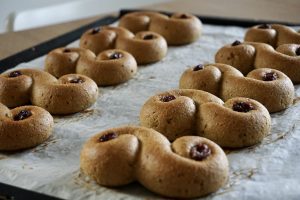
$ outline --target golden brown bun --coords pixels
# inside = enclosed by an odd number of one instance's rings
[[[230,65],[238,69],[245,75],[255,68],[269,68],[278,70],[282,72],[288,76],[294,83],[300,83],[300,45],[291,44],[287,44],[279,46],[276,50],[271,46],[267,44],[261,43],[249,42],[245,42],[234,45],[235,41],[233,44],[229,44],[219,49],[215,56],[215,61],[218,63],[222,63]],[[294,51],[293,53],[290,51]]]
[[[197,130],[197,121],[196,117],[198,113],[197,106],[203,103],[210,102],[215,102],[221,104],[224,102],[213,95],[206,92],[199,91],[193,90],[174,90],[158,94],[149,98],[143,106],[140,113],[140,121],[141,125],[147,127],[152,128],[161,133],[165,135],[168,139],[172,141],[179,137],[194,134]],[[173,95],[177,99],[167,102],[163,102],[162,98]]]
[[[137,70],[137,64],[133,56],[125,51],[115,49],[103,51],[97,56],[94,53],[87,49],[79,48],[59,48],[52,51],[47,55],[45,63],[45,70],[56,77],[60,77],[64,75],[72,73],[76,73],[84,75],[89,77],[95,81],[99,86],[116,85],[127,81],[133,77]]]
[[[125,185],[136,180],[150,190],[164,196],[176,198],[191,198],[203,196],[216,191],[226,183],[228,178],[228,161],[225,154],[219,146],[207,139],[194,136],[187,136],[179,138],[171,144],[163,135],[151,129],[141,127],[127,126],[107,130],[97,134],[88,140],[84,145],[81,152],[80,161],[80,165],[83,172],[94,179],[98,184],[111,187]]]
[[[43,71],[32,69],[22,69],[0,75],[0,102],[9,107],[15,107],[27,104],[31,102],[34,105],[44,108],[52,114],[69,114],[78,112],[84,110],[92,105],[96,101],[98,94],[98,88],[95,82],[89,78],[83,75],[71,74],[63,76],[58,80],[50,74]]]
[[[126,28],[134,33],[142,31],[152,31],[157,33],[163,36],[167,41],[168,45],[181,45],[191,43],[195,41],[200,37],[202,30],[202,24],[200,20],[196,17],[194,15],[182,13],[176,13],[169,17],[165,15],[155,12],[134,12],[125,15],[120,19],[119,26]]]
[[[292,44],[292,43],[296,44],[300,44],[300,33],[289,27],[283,25],[275,24],[260,24],[262,25],[257,25],[252,27],[248,29],[245,35],[245,41],[252,42],[256,42],[265,43],[275,47],[279,46],[283,44]]]
[[[118,37],[116,44],[116,48],[122,49],[127,51],[131,53],[140,65],[141,64],[146,64],[156,62],[163,59],[166,56],[167,52],[167,44],[164,38],[158,34],[153,32],[147,31],[141,31],[143,32],[138,32],[138,33],[129,37]],[[144,39],[148,37],[151,39]]]
[[[126,38],[134,34],[131,33],[131,32],[126,29],[122,28],[113,27],[107,26],[100,26],[102,27],[98,27],[91,29],[88,30],[81,36],[80,41],[80,47],[83,48],[88,49],[95,53],[97,55],[101,52],[108,49],[112,49],[115,48],[116,43],[116,39],[121,36]]]
[[[15,150],[19,150],[36,146],[42,143],[49,138],[52,132],[53,124],[53,119],[51,115],[45,110],[41,108],[34,106],[26,106],[18,107],[14,109],[10,110],[4,105],[0,103],[0,150],[8,151]]]
[[[121,18],[119,21],[119,27],[123,27],[127,29],[133,33],[137,33],[142,31],[146,31],[149,30],[150,26],[150,24],[152,21],[153,17],[158,16],[162,18],[169,18],[165,15],[157,12],[146,11],[143,11],[139,12],[135,12],[129,13],[121,17]]]
[[[269,114],[265,107],[258,102],[252,99],[237,97],[230,99],[224,104],[222,100],[211,94],[200,90],[184,89],[180,89],[161,93],[149,98],[143,106],[140,113],[140,121],[141,125],[155,130],[165,135],[168,139],[172,141],[181,136],[188,135],[198,135],[206,137],[225,147],[243,147],[253,145],[259,143],[270,130],[271,123],[271,119]]]
[[[101,27],[98,27],[96,32],[95,29],[91,29],[85,32],[82,36],[80,40],[80,47],[90,50],[97,54],[105,50],[115,48],[124,50],[128,52],[133,55],[136,60],[138,64],[146,64],[159,61],[166,56],[167,50],[167,44],[164,38],[160,35],[156,33],[148,31],[135,34],[132,33],[126,29],[121,27],[114,27],[105,26]]]
[[[252,71],[245,77],[236,69],[229,65],[216,63],[214,64],[209,64],[203,65],[201,69],[197,70],[197,67],[187,69],[182,75],[180,79],[179,88],[184,89],[193,89],[202,90],[213,94],[219,97],[225,101],[234,97],[247,97],[258,101],[264,105],[268,110],[270,112],[277,112],[283,110],[292,105],[294,97],[294,87],[290,79],[280,71],[266,68],[256,69]]]
[[[270,132],[271,126],[271,118],[267,110],[263,105],[256,101],[251,99],[240,97],[236,97],[226,101],[224,105],[213,103],[202,104],[199,109],[201,110],[200,115],[200,119],[201,123],[200,125],[201,133],[200,135],[209,139],[224,147],[236,148],[245,147],[257,144],[262,141],[265,136]],[[253,108],[248,112],[238,112],[233,110],[233,105],[237,102],[242,102],[251,104]]]

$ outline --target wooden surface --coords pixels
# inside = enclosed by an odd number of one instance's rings
[[[300,0],[176,0],[176,1],[149,6],[146,8],[159,10],[185,12],[208,16],[214,16],[236,18],[256,20],[270,20],[300,23]],[[77,28],[83,25],[92,22],[104,15],[100,15],[91,18],[79,20],[62,24],[55,25],[23,31],[0,34],[0,59],[7,57],[19,51],[27,48]],[[108,13],[111,14],[117,14],[115,13]]]

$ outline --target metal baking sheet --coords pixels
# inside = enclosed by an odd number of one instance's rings
[[[137,75],[131,80],[118,86],[100,88],[99,97],[95,105],[84,111],[73,115],[63,116],[54,116],[55,124],[53,135],[48,141],[35,148],[20,152],[8,153],[0,153],[0,182],[61,198],[68,199],[158,199],[162,198],[150,192],[138,183],[134,183],[118,188],[107,188],[99,186],[79,171],[79,156],[82,145],[88,138],[97,133],[108,128],[130,124],[139,125],[139,113],[142,105],[150,96],[162,91],[178,88],[179,77],[187,67],[202,63],[214,63],[214,53],[222,46],[235,40],[243,40],[245,29],[240,27],[204,25],[203,36],[196,42],[189,45],[169,48],[167,56],[161,61],[156,63],[139,67]],[[299,98],[300,90],[297,85],[296,90],[297,95],[294,105],[282,112],[272,115],[272,133],[266,137],[261,144],[240,150],[226,151],[230,164],[230,179],[226,186],[205,198],[212,199],[300,199],[300,133],[299,129],[300,109]],[[22,63],[15,68],[30,68],[43,69],[45,55],[27,63]],[[77,47],[80,42],[76,41],[67,46]]]

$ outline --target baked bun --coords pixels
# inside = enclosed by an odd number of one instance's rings
[[[300,44],[300,33],[289,27],[283,25],[275,24],[260,24],[262,25],[257,25],[252,27],[248,29],[245,35],[245,41],[252,42],[256,42],[265,43],[275,47],[279,46],[283,44]]]
[[[47,56],[45,62],[45,70],[56,77],[60,77],[67,74],[74,73],[81,74],[89,77],[95,81],[98,86],[103,86],[114,85],[122,83],[127,81],[133,77],[137,70],[137,64],[133,56],[125,51],[121,50],[114,49],[102,51],[97,57],[94,53],[87,49],[79,48],[59,48],[50,52]]]
[[[160,35],[156,33],[148,31],[135,34],[132,33],[126,29],[121,27],[114,27],[104,26],[88,30],[82,36],[80,40],[80,47],[90,50],[97,54],[105,50],[114,48],[121,49],[128,52],[133,55],[136,60],[138,64],[146,64],[159,61],[166,56],[167,50],[167,44],[164,38]]]
[[[82,111],[89,107],[96,101],[98,94],[98,88],[95,82],[86,76],[74,74],[70,74],[63,76],[57,80],[55,77],[48,73],[43,71],[32,69],[21,69],[0,75],[0,102],[9,107],[15,107],[31,103],[34,105],[44,108],[52,114],[70,114]]]
[[[45,110],[41,108],[34,106],[26,106],[18,107],[14,109],[10,110],[4,105],[0,103],[0,151],[6,151],[19,150],[33,147],[38,145],[42,143],[48,139],[52,132],[53,124],[53,119],[51,115]]]
[[[222,63],[230,65],[236,68],[241,71],[244,75],[247,74],[255,68],[270,68],[278,70],[282,72],[288,76],[294,83],[300,83],[300,45],[292,44],[287,44],[279,46],[275,49],[271,46],[267,44],[262,43],[248,42],[242,42],[236,41],[233,43],[225,46],[218,50],[215,56],[215,61],[218,63]]]
[[[126,185],[136,180],[148,189],[163,196],[175,198],[193,198],[203,196],[216,191],[226,183],[228,178],[228,161],[225,154],[219,146],[207,139],[194,136],[187,136],[179,138],[171,144],[163,135],[151,129],[141,127],[126,126],[107,130],[97,134],[88,140],[84,145],[81,152],[80,161],[80,165],[83,172],[92,178],[100,185],[111,187]]]
[[[195,41],[200,37],[202,30],[202,24],[200,20],[196,17],[194,15],[182,13],[174,13],[171,17],[155,12],[135,12],[124,15],[120,20],[119,26],[126,28],[135,33],[142,31],[152,31],[157,33],[163,36],[167,41],[168,45],[181,45],[191,43]]]
[[[216,63],[216,64],[197,65],[197,66],[186,70],[181,76],[179,84],[179,88],[184,89],[194,89],[206,91],[215,95],[226,101],[234,97],[247,97],[258,101],[264,105],[268,110],[270,112],[277,112],[283,110],[292,105],[294,97],[294,87],[290,79],[283,73],[274,69],[262,68],[251,71],[246,77],[236,69],[229,65]]]
[[[161,93],[149,98],[143,106],[140,113],[140,121],[141,125],[155,130],[165,135],[168,139],[172,141],[181,136],[190,135],[196,135],[203,136],[212,140],[223,147],[229,147],[233,148],[250,146],[258,143],[270,132],[271,120],[270,116],[266,108],[258,102],[252,99],[237,97],[230,99],[224,104],[222,100],[211,94],[200,90],[184,89],[180,89]]]
[[[116,44],[116,48],[122,49],[131,53],[135,58],[137,60],[138,64],[146,64],[156,62],[163,59],[166,56],[167,52],[167,44],[164,38],[160,35],[156,33],[148,31],[143,31],[129,37],[118,37]]]

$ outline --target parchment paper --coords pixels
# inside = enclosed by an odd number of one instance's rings
[[[204,25],[203,36],[196,42],[189,45],[177,47],[169,47],[167,56],[161,61],[157,63],[139,67],[138,72],[134,79],[118,86],[101,88],[99,97],[95,105],[83,112],[63,117],[59,116],[54,116],[55,124],[53,135],[47,142],[35,148],[16,153],[0,153],[0,181],[31,190],[66,199],[160,199],[161,197],[150,192],[138,183],[134,183],[120,188],[107,188],[96,185],[93,181],[81,174],[79,170],[79,158],[81,147],[86,140],[93,135],[108,128],[131,124],[138,125],[140,108],[147,99],[158,92],[178,88],[179,77],[188,66],[193,66],[200,63],[214,62],[214,55],[219,48],[238,39],[242,41],[245,29],[237,27],[229,27]],[[230,180],[226,186],[205,198],[220,199],[300,199],[300,132],[299,128],[300,118],[300,106],[296,97],[295,104],[285,111],[272,115],[272,133],[266,137],[261,144],[241,150],[227,151],[228,158],[230,162]],[[16,68],[34,68],[43,69],[45,55],[28,63],[21,64]],[[77,41],[68,46],[78,47],[79,42]],[[296,87],[297,96],[299,96],[300,90]]]

